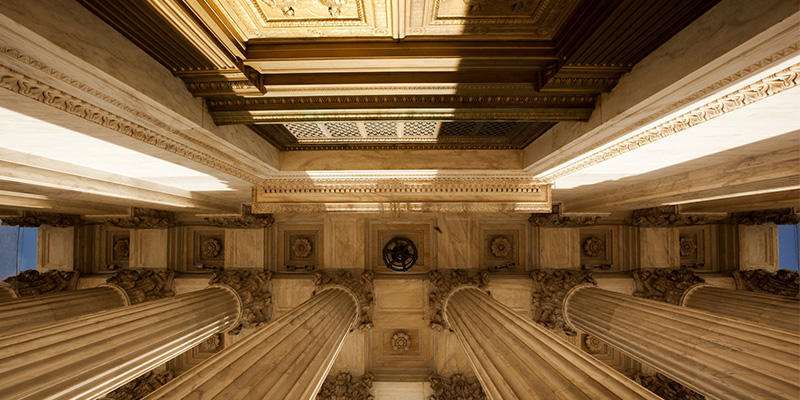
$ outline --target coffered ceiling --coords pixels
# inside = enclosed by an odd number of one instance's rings
[[[216,124],[246,124],[280,150],[356,148],[523,148],[559,121],[587,121],[601,93],[611,91],[622,74],[717,2],[682,0],[663,2],[622,0],[142,0],[125,2],[106,0],[78,0],[183,79],[190,92],[205,99]]]

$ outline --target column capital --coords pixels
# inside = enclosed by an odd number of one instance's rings
[[[243,206],[241,215],[233,217],[209,217],[205,218],[206,222],[213,226],[228,228],[266,228],[271,227],[274,223],[274,217],[270,214],[252,214],[250,206]]]
[[[367,372],[355,381],[349,372],[344,371],[334,375],[329,375],[324,381],[320,390],[316,396],[315,400],[337,400],[341,399],[356,400],[373,400],[374,396],[370,392],[372,388],[374,377],[372,373]]]
[[[563,329],[567,335],[576,335],[575,331],[569,327],[564,315],[564,304],[568,294],[575,288],[586,285],[596,285],[597,283],[590,272],[579,270],[554,269],[533,271],[531,275],[534,285],[532,300],[534,307],[534,321],[550,329]]]
[[[35,270],[21,271],[17,276],[5,278],[3,281],[8,284],[15,290],[18,297],[26,297],[39,295],[49,293],[55,293],[72,290],[76,290],[79,274],[77,271],[68,271],[52,270],[41,273]]]
[[[474,377],[468,378],[460,373],[456,373],[447,378],[434,373],[430,373],[428,377],[433,393],[427,400],[447,400],[452,399],[475,400],[488,400],[478,379]]]
[[[749,291],[774,295],[797,298],[800,292],[800,274],[796,271],[782,269],[774,272],[758,269],[760,270],[738,271],[733,271],[734,279],[738,290]]]
[[[675,269],[663,268],[665,269],[655,269],[637,270],[633,274],[636,285],[636,290],[633,294],[634,296],[668,303],[676,305],[681,305],[685,294],[692,288],[705,282],[705,280],[697,276],[690,270],[685,268]]]
[[[315,272],[314,279],[315,289],[314,293],[315,295],[328,287],[335,286],[340,286],[345,288],[352,292],[358,301],[358,307],[359,311],[358,320],[358,327],[360,331],[367,331],[373,328],[373,324],[372,317],[374,309],[374,299],[373,276],[372,272],[368,271],[341,269],[328,269]]]
[[[215,271],[208,285],[221,286],[229,289],[236,293],[240,303],[240,311],[238,323],[232,328],[231,333],[238,334],[242,328],[257,328],[265,325],[271,320],[273,300],[269,288],[271,273],[267,271],[262,271],[242,269]]]
[[[779,209],[773,209],[744,212],[733,212],[728,219],[729,223],[749,225],[773,223],[779,225],[795,225],[800,223],[800,214],[793,208],[781,208]]]
[[[134,207],[131,211],[131,216],[120,218],[108,218],[107,224],[121,228],[138,229],[164,229],[174,226],[175,222],[175,217],[173,212],[151,209]]]
[[[637,371],[632,377],[637,383],[664,399],[677,400],[705,400],[704,396],[692,390],[660,373],[655,373],[650,375],[646,375]]]
[[[140,399],[172,380],[175,373],[171,370],[158,373],[151,371],[135,379],[107,394],[99,400],[135,400]]]
[[[661,206],[657,207],[636,210],[632,212],[631,217],[625,219],[625,223],[629,225],[644,227],[664,227],[687,226],[710,223],[704,215],[692,215],[680,214],[677,206]]]
[[[551,213],[532,213],[529,218],[529,222],[531,225],[544,227],[577,227],[590,225],[594,225],[601,216],[566,216],[562,214],[560,205],[553,205]]]
[[[446,299],[456,288],[466,286],[477,287],[478,289],[485,290],[489,280],[488,272],[476,270],[458,269],[452,270],[434,270],[429,273],[430,285],[430,290],[428,296],[428,304],[430,320],[429,325],[432,329],[440,331],[446,328],[449,328],[443,314],[443,309]]]
[[[31,227],[38,227],[42,225],[47,225],[62,228],[72,227],[80,224],[81,220],[80,216],[72,214],[65,214],[25,211],[22,217],[4,217],[2,220],[2,225],[10,226]]]
[[[170,270],[138,269],[123,269],[117,271],[113,277],[109,278],[105,283],[120,290],[124,293],[128,305],[138,304],[145,301],[161,299],[161,298],[174,296],[173,287],[174,272]]]

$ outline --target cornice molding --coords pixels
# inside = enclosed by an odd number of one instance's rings
[[[204,148],[225,158],[229,158],[225,154],[209,145],[176,130],[170,129],[163,123],[67,75],[17,50],[0,43],[0,54],[9,57],[30,67],[47,74],[99,100],[98,102],[90,102],[63,91],[16,70],[7,64],[0,65],[0,87],[24,96],[125,135],[161,149],[252,183],[256,183],[261,178],[243,168],[161,134],[143,125],[126,118],[100,104],[108,103],[145,120],[148,125],[154,125],[182,139]]]
[[[568,175],[660,140],[723,115],[790,89],[798,85],[800,74],[800,64],[796,64],[765,78],[715,99],[651,128],[608,146],[604,146],[585,155],[552,172],[539,176],[543,181],[551,182]]]
[[[407,202],[394,201],[390,202],[357,202],[315,203],[259,203],[253,205],[254,210],[259,213],[288,214],[331,213],[474,213],[525,213],[540,212],[551,209],[549,203],[503,202],[468,203],[462,202]]]
[[[585,107],[571,108],[508,108],[470,109],[446,110],[456,105],[443,105],[443,109],[437,109],[414,107],[405,107],[400,104],[390,108],[378,107],[366,109],[360,106],[356,109],[330,109],[324,108],[287,110],[286,108],[273,110],[229,111],[211,111],[212,117],[217,125],[300,122],[363,121],[400,120],[446,120],[451,121],[474,120],[488,121],[495,120],[522,121],[587,121],[593,110],[593,105]]]

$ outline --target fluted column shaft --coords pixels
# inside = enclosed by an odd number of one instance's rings
[[[588,400],[607,399],[660,399],[653,394],[594,358],[584,353],[557,336],[501,304],[476,288],[466,287],[456,289],[446,300],[444,312],[447,321],[457,336],[489,398],[496,400],[529,399],[584,399]]]
[[[5,336],[28,331],[62,321],[81,316],[122,307],[127,305],[126,299],[121,290],[110,287],[97,287],[97,288],[49,294],[39,296],[19,298],[0,303],[0,335]]]
[[[346,289],[335,287],[323,291],[286,314],[251,334],[246,338],[221,352],[146,397],[147,400],[162,399],[223,399],[227,400],[254,399],[309,400],[316,395],[348,333],[352,328],[358,314],[357,298]]]
[[[797,399],[800,395],[800,334],[763,328],[746,322],[719,317],[707,313],[592,287],[582,286],[573,290],[565,300],[564,311],[565,319],[572,328],[591,334],[644,363],[652,366],[668,376],[712,399],[728,400],[775,399]]]
[[[797,299],[759,293],[717,288],[706,285],[698,285],[698,287],[692,288],[687,291],[682,301],[683,306],[708,312],[727,317],[736,318],[762,325],[797,333],[800,332],[800,303]]]
[[[96,397],[116,388],[193,347],[212,335],[233,326],[239,317],[241,307],[237,295],[230,289],[212,287],[203,290],[123,308],[80,317],[33,331],[0,338],[0,392],[3,398],[20,400],[54,398],[86,399]]]

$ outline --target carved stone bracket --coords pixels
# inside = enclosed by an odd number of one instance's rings
[[[651,269],[635,271],[633,275],[637,288],[633,295],[639,297],[668,303],[676,305],[681,305],[681,301],[684,294],[688,289],[698,284],[704,283],[705,280],[695,275],[692,271],[685,268],[679,269]]]
[[[348,372],[340,372],[335,376],[329,375],[326,379],[316,397],[316,400],[373,400],[374,396],[370,394],[374,377],[372,373],[366,372],[360,379],[353,381],[352,375]]]
[[[232,269],[230,270],[216,271],[208,284],[214,286],[225,286],[235,291],[239,296],[242,302],[242,312],[238,326],[232,329],[231,333],[238,334],[242,328],[257,328],[266,324],[271,320],[273,300],[269,288],[271,273],[267,271],[254,271],[242,269]]]
[[[174,372],[168,369],[167,371],[158,373],[151,371],[129,382],[123,386],[105,395],[101,400],[137,400],[141,399],[167,383],[174,378]]]
[[[140,303],[146,301],[160,299],[166,297],[174,296],[173,287],[174,272],[170,270],[136,269],[123,269],[117,271],[115,275],[107,280],[107,283],[115,286],[125,291],[131,305]]]
[[[532,297],[532,303],[534,307],[534,321],[550,329],[562,329],[569,335],[576,335],[575,331],[568,326],[564,318],[563,312],[564,300],[570,290],[578,286],[588,284],[595,285],[597,283],[589,272],[578,270],[540,270],[530,273],[534,283],[534,289]]]
[[[635,372],[633,377],[636,382],[665,400],[705,400],[705,397],[660,373],[656,373],[651,375],[645,375],[639,372]]]
[[[550,227],[577,227],[590,225],[594,225],[600,217],[598,216],[564,216],[559,205],[553,205],[551,213],[533,213],[529,219],[530,223],[535,226]]]
[[[710,223],[706,217],[701,215],[687,215],[679,213],[677,206],[662,206],[638,210],[633,211],[631,217],[625,219],[625,223],[629,225],[645,227],[664,227],[687,226]]]
[[[318,293],[327,287],[336,285],[345,287],[353,292],[356,296],[359,302],[359,311],[358,328],[362,331],[367,331],[373,328],[373,324],[372,317],[375,305],[374,301],[373,274],[368,271],[361,271],[360,276],[356,270],[336,269],[317,271],[314,278],[315,289],[314,294]]]
[[[47,293],[56,293],[76,289],[79,275],[78,271],[63,271],[53,270],[41,273],[35,270],[21,271],[17,276],[5,278],[4,281],[12,287],[16,292],[18,297],[25,297],[34,296]]]
[[[460,286],[474,286],[484,290],[488,284],[489,276],[486,271],[470,270],[463,269],[459,270],[435,270],[430,272],[430,290],[428,296],[428,304],[430,320],[429,325],[432,329],[440,331],[448,327],[444,318],[443,311],[444,301],[450,292]]]
[[[800,214],[796,213],[793,208],[783,208],[779,209],[774,209],[745,212],[733,212],[727,221],[730,223],[748,225],[772,223],[779,225],[795,225],[800,223]]]
[[[453,399],[466,400],[485,400],[488,398],[484,392],[477,378],[468,378],[459,373],[455,373],[451,377],[447,378],[431,373],[428,377],[433,393],[427,400],[449,400]]]
[[[234,217],[209,217],[205,219],[210,225],[227,228],[268,228],[274,224],[274,217],[270,214],[252,214],[250,206],[243,206],[242,215]]]
[[[133,207],[130,217],[120,218],[111,218],[107,220],[108,224],[116,227],[132,229],[162,229],[174,226],[175,222],[174,213],[166,211]]]
[[[48,225],[61,228],[76,226],[80,224],[81,220],[78,215],[68,214],[62,214],[39,212],[25,212],[22,217],[6,217],[2,218],[2,225],[9,226],[32,227],[38,227],[42,225]]]
[[[774,295],[798,298],[800,291],[800,276],[797,271],[787,270],[780,270],[774,273],[764,270],[751,270],[749,271],[734,271],[734,277],[736,285],[739,290],[770,294]]]

